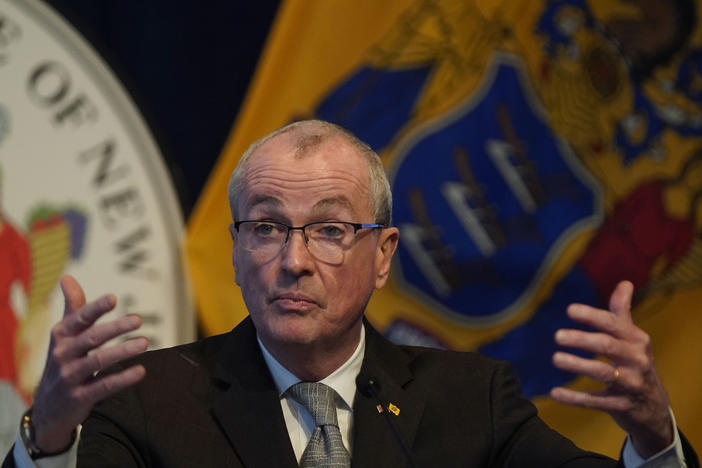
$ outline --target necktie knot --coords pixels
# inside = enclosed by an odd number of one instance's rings
[[[288,388],[288,392],[293,399],[305,407],[311,414],[317,426],[333,425],[338,426],[336,407],[336,400],[339,396],[334,389],[324,384],[317,382],[300,382]]]

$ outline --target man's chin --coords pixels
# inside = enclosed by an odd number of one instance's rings
[[[318,335],[314,322],[307,317],[291,314],[283,319],[277,320],[275,326],[268,327],[269,333],[269,338],[274,344],[285,345],[311,345],[316,342]]]

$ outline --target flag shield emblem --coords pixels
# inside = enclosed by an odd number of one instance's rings
[[[551,130],[518,59],[505,55],[496,55],[484,76],[484,81],[470,97],[438,118],[418,127],[400,144],[391,172],[395,222],[402,234],[396,265],[398,276],[407,287],[438,309],[466,323],[495,323],[517,311],[570,238],[601,218],[599,187],[566,144]]]

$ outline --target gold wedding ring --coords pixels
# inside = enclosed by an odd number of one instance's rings
[[[618,367],[614,367],[614,376],[612,380],[612,382],[616,382],[618,379],[620,375],[620,371]]]

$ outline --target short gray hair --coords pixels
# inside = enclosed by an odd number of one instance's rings
[[[239,198],[243,189],[245,169],[250,158],[261,146],[271,139],[284,133],[295,131],[303,133],[302,138],[297,142],[300,148],[311,143],[316,144],[331,136],[340,136],[353,146],[365,159],[369,172],[370,190],[374,221],[376,223],[390,226],[392,221],[392,196],[389,183],[381,159],[373,149],[341,126],[321,120],[304,120],[291,123],[270,133],[252,143],[241,156],[230,178],[228,186],[228,199],[233,220],[237,220],[236,210]]]

